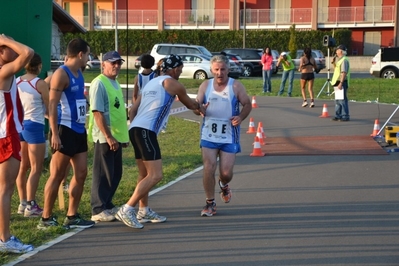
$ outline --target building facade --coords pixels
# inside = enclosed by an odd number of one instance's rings
[[[328,30],[344,28],[352,30],[352,49],[348,54],[357,55],[374,55],[379,47],[399,46],[398,27],[398,0],[260,0],[149,0],[145,1],[131,0],[56,0],[60,5],[85,27],[89,29],[114,29],[119,26],[124,28],[148,30],[190,29],[221,30],[240,30],[263,29],[284,30],[295,24],[297,30]]]

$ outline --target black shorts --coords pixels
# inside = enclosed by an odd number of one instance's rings
[[[76,154],[86,152],[88,151],[87,136],[86,130],[84,133],[78,133],[70,128],[66,126],[63,125],[59,125],[59,135],[61,142],[62,146],[60,150],[58,151],[68,156],[72,157]],[[50,139],[51,141],[51,136]],[[54,150],[53,153],[55,152]]]
[[[136,127],[134,127],[129,130],[129,137],[134,149],[135,153],[135,158],[144,160],[142,161],[146,161],[161,160],[161,153],[156,133],[147,129]]]
[[[308,73],[301,73],[301,79],[303,80],[310,81],[308,80],[312,80],[316,77],[314,77],[314,73],[312,72]]]

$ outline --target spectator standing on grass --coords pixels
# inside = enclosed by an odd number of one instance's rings
[[[50,176],[46,183],[44,193],[44,209],[38,225],[38,229],[45,229],[51,226],[59,226],[58,221],[52,212],[57,195],[59,187],[64,178],[69,162],[71,162],[74,174],[73,178],[71,179],[69,191],[69,203],[67,213],[64,222],[64,226],[68,228],[73,228],[77,227],[86,228],[94,225],[94,221],[88,221],[82,218],[77,211],[81,198],[87,174],[87,152],[88,150],[86,128],[85,129],[87,101],[84,94],[84,81],[81,68],[87,64],[90,48],[86,41],[76,38],[68,42],[67,51],[68,60],[55,71],[51,79],[49,101],[49,118],[50,128],[52,132],[51,137],[51,146],[53,153],[50,164]]]
[[[306,96],[306,82],[308,85],[308,90],[311,102],[309,106],[311,108],[315,107],[314,102],[314,93],[313,89],[315,74],[314,76],[314,72],[318,71],[317,65],[314,58],[312,57],[312,53],[310,48],[308,47],[304,49],[304,55],[300,58],[299,69],[300,73],[301,71],[301,77],[300,81],[301,87],[301,91],[303,99],[302,107],[307,107],[308,105],[307,99]]]
[[[283,70],[281,83],[280,88],[277,96],[281,96],[284,92],[285,85],[287,80],[287,78],[289,83],[288,86],[288,92],[287,96],[290,97],[292,96],[293,82],[295,71],[295,66],[293,61],[290,56],[286,52],[282,52],[279,58],[277,64],[277,68],[281,65],[283,66]]]
[[[122,65],[124,61],[117,51],[111,51],[104,54],[102,62],[102,73],[91,82],[89,93],[90,97],[90,114],[88,135],[90,141],[94,142],[94,148],[91,196],[91,203],[92,213],[91,220],[106,222],[115,220],[115,216],[117,209],[112,201],[121,179],[123,166],[122,161],[122,148],[128,146],[129,140],[127,125],[127,118],[125,104],[122,89],[116,78],[119,74]]]
[[[248,116],[252,109],[251,101],[242,83],[237,80],[228,77],[228,69],[229,62],[228,58],[222,55],[215,55],[210,59],[211,68],[214,78],[203,82],[200,86],[198,91],[197,100],[201,105],[206,106],[206,114],[203,119],[201,130],[201,136],[200,145],[202,152],[202,157],[204,166],[203,177],[203,183],[206,199],[206,204],[201,212],[201,216],[212,216],[216,214],[216,205],[214,196],[215,192],[215,175],[219,157],[219,174],[217,183],[220,188],[220,195],[223,202],[229,203],[232,195],[229,184],[233,177],[233,170],[235,162],[236,154],[241,151],[240,142],[240,125],[244,119]],[[196,110],[195,113],[200,116],[200,113]],[[242,105],[241,111],[239,106]]]
[[[138,73],[134,80],[134,86],[132,103],[134,104],[136,101],[138,96],[141,92],[144,86],[152,79],[157,76],[156,72],[151,69],[154,65],[155,61],[154,57],[148,54],[144,54],[142,57],[141,62],[141,66],[143,69],[141,73]]]
[[[333,58],[334,71],[333,76],[331,80],[331,84],[339,90],[343,90],[344,98],[335,100],[335,117],[331,120],[336,121],[349,121],[350,119],[348,103],[347,91],[349,86],[350,78],[350,66],[349,61],[346,55],[347,50],[345,46],[341,44],[336,49],[336,57]]]
[[[43,167],[46,146],[45,131],[45,119],[48,115],[49,88],[47,83],[38,77],[42,69],[42,61],[40,55],[36,53],[25,67],[26,72],[23,76],[18,77],[16,81],[24,112],[23,129],[20,134],[21,144],[21,162],[16,182],[20,200],[20,204],[18,208],[18,213],[22,214],[26,217],[39,217],[43,211],[36,202],[36,194]],[[27,179],[28,170],[29,174]]]
[[[157,137],[163,126],[167,121],[169,112],[176,96],[178,96],[181,103],[191,110],[197,110],[204,114],[204,108],[197,102],[189,98],[187,94],[186,89],[178,80],[182,72],[183,62],[179,56],[171,54],[165,57],[162,64],[163,75],[153,79],[147,83],[138,97],[136,103],[129,112],[129,118],[131,122],[129,128],[129,134],[130,140],[134,148],[136,161],[139,172],[138,181],[137,185],[131,197],[119,210],[115,217],[130,227],[139,229],[143,227],[142,223],[150,222],[155,223],[165,222],[167,218],[159,215],[148,206],[140,208],[136,215],[135,207],[141,199],[145,198],[153,187],[163,179],[161,153]]]
[[[19,170],[21,157],[20,152],[21,148],[19,134],[22,130],[23,108],[20,100],[15,78],[15,74],[21,70],[30,60],[34,56],[34,51],[30,48],[2,34],[1,33],[0,38],[0,119],[1,125],[0,129],[0,224],[0,252],[9,253],[25,253],[33,250],[33,245],[24,244],[17,238],[11,235],[10,228],[11,206],[11,201],[15,186],[16,178]]]
[[[262,68],[263,88],[263,93],[271,93],[271,78],[273,62],[273,58],[270,47],[266,47],[263,52],[261,59]]]

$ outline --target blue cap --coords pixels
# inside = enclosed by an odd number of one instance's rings
[[[121,58],[120,54],[116,51],[110,51],[106,53],[103,56],[103,61],[107,61],[112,62],[119,61],[117,60],[125,61],[125,60]]]

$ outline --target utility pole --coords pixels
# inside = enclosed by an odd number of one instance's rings
[[[243,13],[243,48],[246,48],[246,0],[244,0]]]
[[[115,51],[118,51],[118,16],[117,9],[118,11],[117,5],[117,1],[119,0],[115,0],[114,6],[115,20]],[[126,11],[127,13],[127,10]]]

